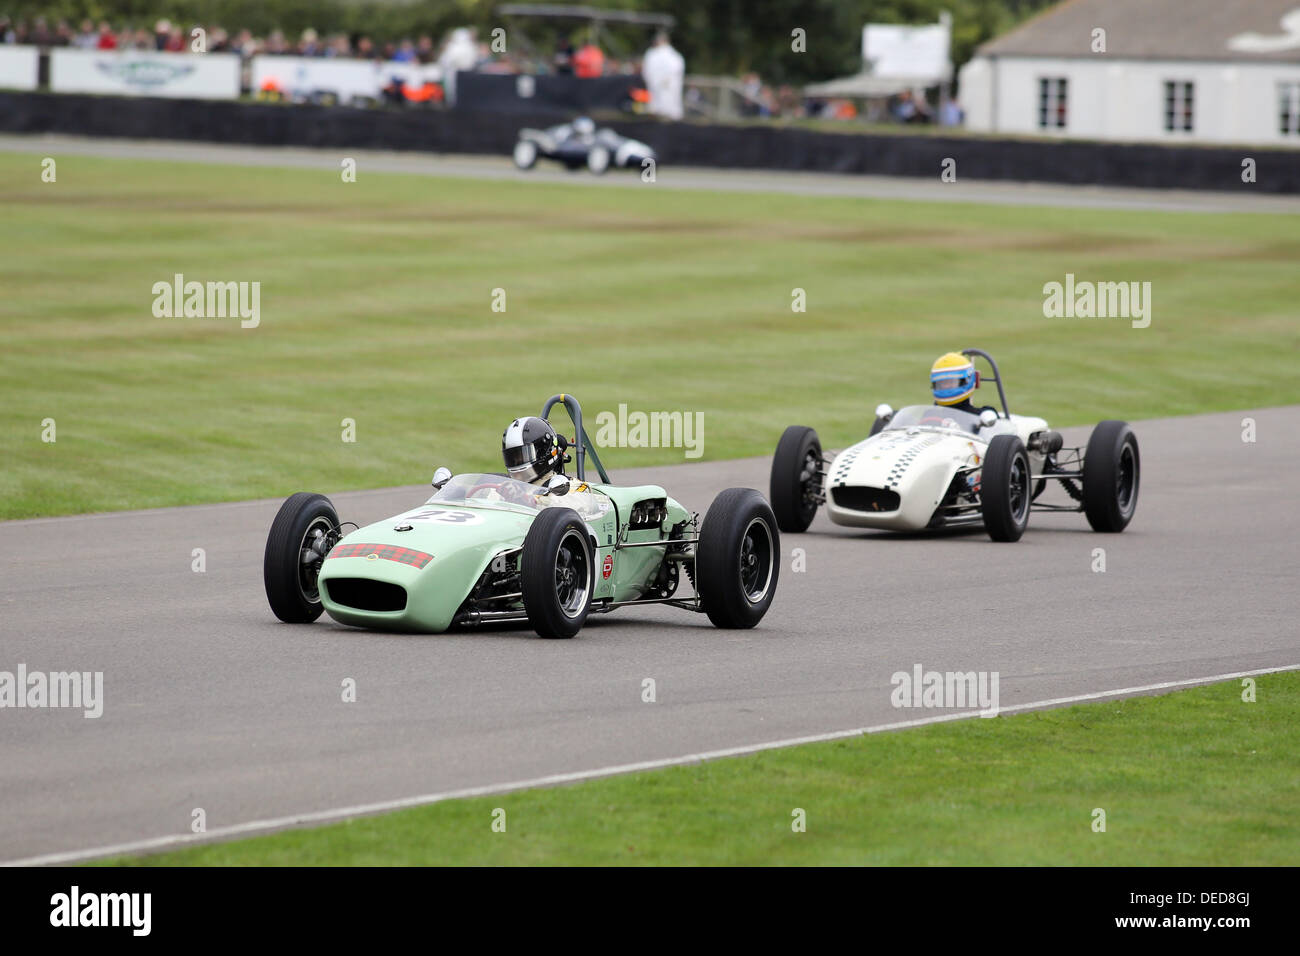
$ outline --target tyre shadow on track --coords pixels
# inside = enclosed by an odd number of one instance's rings
[[[990,541],[984,527],[977,525],[971,527],[923,530],[912,532],[880,530],[859,530],[836,527],[810,530],[798,536],[788,535],[781,540],[784,546],[787,542],[809,537],[828,539],[910,542],[931,540],[952,541],[956,540],[983,541],[990,544],[1001,543]],[[1097,535],[1084,521],[1082,527],[1043,526],[1031,524],[1023,540],[1048,534],[1074,535],[1078,534]],[[1099,537],[1116,537],[1111,534]]]
[[[417,640],[493,639],[551,643],[537,634],[527,622],[499,622],[471,627],[460,627],[437,633],[425,633],[352,627],[323,619],[310,625],[290,626],[267,622],[267,630],[275,629],[276,636],[283,636],[282,628],[293,627],[292,636],[308,639],[326,637],[334,638],[350,635],[359,639],[372,638],[393,638]],[[687,613],[676,619],[666,620],[641,614],[607,618],[603,615],[589,617],[582,629],[572,640],[579,640],[590,632],[604,631],[603,637],[617,637],[620,628],[630,631],[635,627],[650,627],[689,630],[716,630],[704,615]],[[571,641],[558,640],[552,643],[564,645]]]

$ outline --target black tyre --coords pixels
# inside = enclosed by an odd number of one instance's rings
[[[792,425],[787,428],[779,441],[772,463],[769,491],[771,507],[781,531],[799,533],[805,531],[813,521],[819,504],[817,498],[821,493],[821,471],[822,449],[816,431],[804,426]]]
[[[712,623],[719,628],[751,628],[759,622],[768,610],[776,590],[780,562],[779,537],[775,515],[760,493],[752,489],[733,488],[720,493],[707,512],[697,545],[694,580],[703,606]]]
[[[1090,525],[1096,532],[1113,533],[1123,532],[1135,513],[1140,481],[1140,457],[1137,439],[1130,426],[1123,421],[1107,420],[1099,423],[1091,434],[1085,453],[1083,469],[1083,498],[1085,514]]]
[[[339,518],[329,499],[323,495],[299,492],[285,500],[271,526],[264,553],[264,582],[267,598],[272,610],[280,620],[290,623],[308,623],[318,618],[323,611],[317,581],[323,557],[339,537]]]
[[[994,541],[1014,542],[1020,539],[1027,527],[1032,496],[1030,464],[1023,442],[1015,435],[996,435],[989,446],[981,469],[980,486],[980,499],[985,528]]]
[[[595,560],[594,547],[585,524],[576,512],[568,508],[551,507],[541,511],[525,537],[520,560],[521,591],[529,622],[541,637],[553,639],[565,639],[574,637],[583,626],[591,604],[594,587]]]

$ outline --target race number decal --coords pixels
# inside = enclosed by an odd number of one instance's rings
[[[418,520],[446,524],[465,525],[482,523],[483,519],[481,515],[473,511],[466,510],[432,509],[405,516],[407,520]]]
[[[607,580],[611,577],[614,562],[612,554],[607,554],[603,560],[602,577]]]

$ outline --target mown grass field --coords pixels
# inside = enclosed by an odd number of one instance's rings
[[[1239,680],[1151,697],[923,727],[548,789],[449,802],[334,825],[108,863],[159,865],[434,865],[516,864],[920,865],[1297,865],[1300,855],[1300,673],[1258,677],[1255,703],[1244,703]],[[794,809],[806,811],[806,832],[793,832]],[[493,810],[505,810],[505,832],[493,832]],[[1105,810],[1105,832],[1094,832],[1095,809]]]
[[[0,153],[0,449],[0,519],[420,483],[441,463],[460,471],[497,467],[501,428],[557,390],[578,394],[590,416],[624,402],[633,410],[703,411],[706,459],[769,453],[787,423],[814,424],[830,447],[861,438],[876,403],[926,401],[929,364],[942,351],[972,345],[989,348],[1001,361],[1013,405],[1061,425],[1298,402],[1296,302],[1300,229],[1293,217],[1064,210],[639,189],[611,189],[370,174],[344,184],[337,172],[59,158],[56,183],[41,182],[39,156]],[[1124,319],[1046,319],[1042,287],[1069,272],[1083,279],[1153,283],[1153,325],[1135,330]],[[235,319],[154,318],[152,286],[177,272],[192,280],[261,282],[261,326],[243,330]],[[603,456],[615,468],[683,460],[680,449],[613,450]],[[807,313],[790,310],[795,288],[806,291]],[[356,421],[355,443],[340,440],[345,417]],[[492,312],[493,289],[505,289],[506,312]],[[57,442],[41,441],[46,418],[55,420]]]

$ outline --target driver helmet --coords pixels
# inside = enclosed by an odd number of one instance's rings
[[[578,117],[573,121],[572,126],[574,133],[580,137],[586,138],[594,135],[596,127],[593,121],[587,117]]]
[[[562,472],[564,459],[563,450],[555,429],[545,420],[537,417],[525,417],[514,420],[503,433],[502,452],[504,463],[511,478],[527,482],[539,482],[553,473]]]
[[[978,383],[978,377],[973,362],[967,357],[955,352],[949,352],[937,359],[933,364],[930,375],[933,394],[936,404],[948,406],[959,404],[972,394]]]

